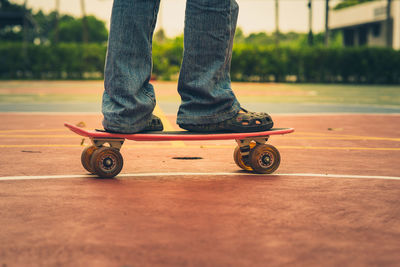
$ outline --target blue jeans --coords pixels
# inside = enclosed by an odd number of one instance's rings
[[[216,123],[232,118],[239,112],[240,106],[231,88],[230,71],[232,48],[238,13],[238,6],[235,0],[187,0],[185,16],[184,43],[184,51],[178,84],[178,91],[181,97],[181,104],[178,112],[177,123],[194,125]],[[105,129],[117,132],[128,133],[138,132],[144,129],[151,116],[156,103],[154,89],[150,82],[152,67],[152,38],[157,17],[160,0],[114,0],[105,69],[105,90],[103,95],[102,110],[104,116],[103,125]]]

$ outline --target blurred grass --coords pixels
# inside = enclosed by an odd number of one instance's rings
[[[315,84],[278,84],[274,86],[269,86],[257,92],[257,95],[245,93],[250,89],[235,89],[236,93],[241,100],[249,102],[261,102],[284,103],[296,103],[337,104],[351,104],[393,106],[391,105],[400,106],[400,86],[390,86],[384,85],[380,86],[360,85],[345,85],[331,84],[327,85]]]
[[[352,85],[330,84],[285,84],[263,83],[232,83],[234,91],[240,101],[258,103],[262,102],[269,103],[294,103],[339,104],[352,104],[386,106],[400,106],[400,86],[386,85]],[[85,102],[92,103],[101,101],[103,89],[103,81],[37,81],[33,82],[25,81],[0,81],[0,103],[28,103]],[[158,102],[179,102],[180,98],[176,90],[177,85],[176,82],[157,82],[153,82],[156,93]]]
[[[63,102],[96,102],[101,101],[101,95],[75,95],[61,94],[63,95],[57,94],[0,94],[0,103],[40,103]]]

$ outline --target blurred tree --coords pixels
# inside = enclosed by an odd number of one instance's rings
[[[154,38],[155,42],[159,43],[163,43],[168,39],[163,28],[161,28],[154,34]]]
[[[375,0],[341,0],[341,2],[337,4],[334,8],[334,10],[342,9],[348,7],[360,4],[367,2],[377,1]]]
[[[249,44],[260,45],[268,45],[275,44],[276,42],[276,32],[272,35],[268,35],[267,33],[263,32],[259,32],[257,33],[252,33],[250,34],[244,39],[245,43]],[[279,32],[280,36],[282,35]]]
[[[234,42],[237,43],[243,43],[243,42],[245,38],[243,31],[240,27],[237,27],[236,30],[234,38]]]
[[[47,14],[40,10],[37,13],[33,14],[31,9],[25,10],[23,5],[14,4],[7,0],[0,0],[0,39],[3,41],[22,41],[24,38],[23,28],[25,15],[28,19],[28,26],[32,28],[35,26],[35,31],[30,31],[28,41],[42,44],[45,43],[70,42],[83,42],[84,38],[83,34],[84,30],[84,20],[87,21],[88,34],[87,34],[89,42],[98,43],[102,43],[107,41],[108,37],[108,31],[104,22],[93,16],[84,16],[84,18],[77,18],[67,15],[58,16],[57,10]]]
[[[34,15],[34,17],[39,27],[37,38],[40,39],[40,43],[51,43],[49,42],[56,43],[57,41],[57,36],[58,28],[57,24],[60,20],[67,21],[73,21],[74,19],[73,17],[68,15],[64,15],[60,18],[55,10],[47,15],[45,14],[40,10]],[[52,40],[49,39],[52,38]]]
[[[0,11],[2,12],[6,11],[10,11],[17,12],[24,11],[23,5],[21,5],[10,3],[10,1],[8,0],[0,0]]]
[[[58,30],[58,38],[59,42],[77,42],[79,43],[84,41],[82,33],[84,27],[82,18],[76,19],[70,16],[65,15],[60,17],[59,21]],[[106,42],[108,37],[108,32],[104,22],[100,20],[93,16],[86,16],[88,31],[88,41],[95,43],[99,43]],[[54,29],[50,31],[49,36],[51,41],[54,42],[55,34]]]
[[[271,46],[275,44],[276,38],[275,33],[268,34],[264,32],[252,33],[247,36],[244,35],[242,30],[238,27],[235,37],[234,42],[237,44],[245,44],[257,46]],[[283,33],[281,32],[279,36],[280,46],[285,47],[289,47],[298,48],[305,47],[309,46],[308,39],[309,37],[307,33],[301,33],[293,32]],[[340,32],[332,32],[331,35],[332,40],[329,44],[329,47],[342,47],[341,39],[342,37]],[[313,45],[317,47],[324,45],[325,33],[321,32],[313,35]]]
[[[19,41],[27,40],[32,40],[32,32],[27,30],[34,29],[36,25],[35,21],[32,17],[32,10],[24,8],[24,5],[20,5],[12,3],[8,0],[0,0],[0,40]],[[25,25],[27,31],[23,31]]]

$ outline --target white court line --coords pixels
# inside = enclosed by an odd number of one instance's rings
[[[139,177],[170,176],[244,176],[265,177],[288,176],[313,177],[326,178],[349,179],[370,179],[393,180],[400,180],[400,177],[390,176],[376,176],[354,175],[328,174],[309,174],[305,173],[279,174],[262,175],[258,174],[248,173],[240,173],[220,172],[210,173],[204,172],[200,173],[194,172],[173,172],[169,173],[143,173],[121,174],[117,176],[117,178],[128,177]],[[84,178],[94,178],[97,176],[91,175],[50,175],[48,176],[10,176],[0,177],[0,181],[32,180],[55,179],[61,179]]]

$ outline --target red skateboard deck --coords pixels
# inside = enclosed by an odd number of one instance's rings
[[[128,134],[120,134],[91,130],[86,130],[68,123],[64,123],[65,126],[75,133],[82,136],[90,138],[93,144],[92,146],[86,147],[82,153],[81,161],[84,168],[91,173],[96,174],[100,177],[109,178],[116,176],[122,170],[123,164],[123,159],[120,150],[125,140],[144,141],[191,141],[214,140],[226,140],[235,139],[238,145],[234,152],[234,158],[235,162],[240,168],[257,173],[272,173],[279,167],[280,161],[280,155],[277,149],[271,145],[266,144],[270,135],[281,135],[294,132],[294,128],[274,128],[270,130],[261,132],[237,133],[196,133],[185,131],[169,131]],[[110,146],[103,146],[106,144]]]

